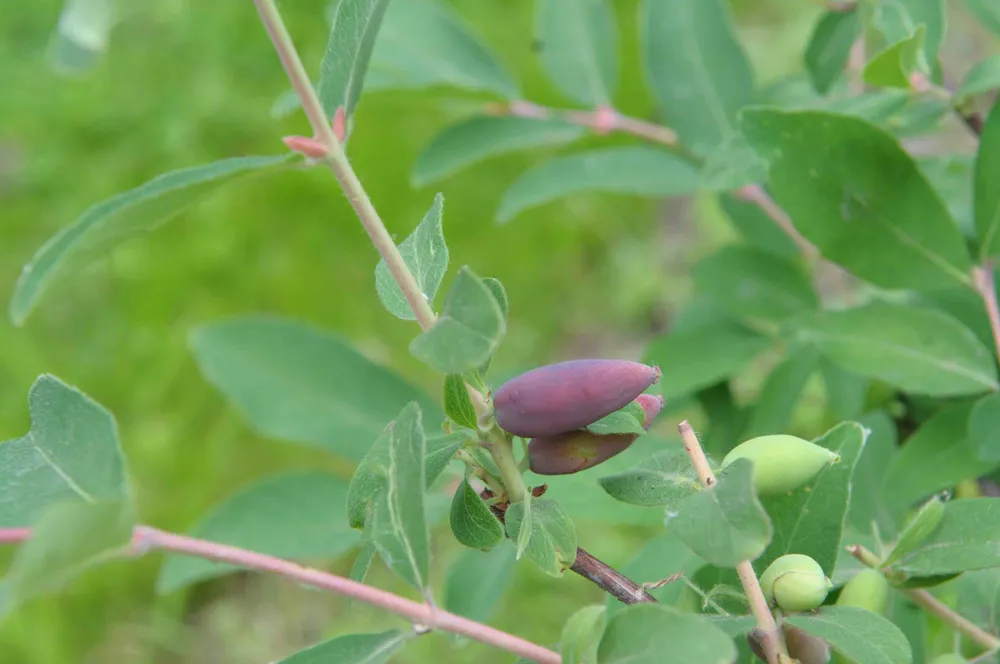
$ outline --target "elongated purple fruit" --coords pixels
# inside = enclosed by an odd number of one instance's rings
[[[497,423],[506,431],[525,438],[554,435],[580,429],[627,405],[658,380],[661,374],[658,368],[631,361],[603,359],[569,361],[540,367],[525,373],[507,382],[496,391],[493,398]]]
[[[547,437],[536,437],[529,442],[528,449],[530,467],[533,472],[540,475],[559,475],[576,473],[595,466],[613,457],[627,449],[639,436],[635,434],[621,434],[597,435],[583,429]],[[664,405],[663,397],[643,394],[635,399],[645,412],[644,429],[649,428]]]

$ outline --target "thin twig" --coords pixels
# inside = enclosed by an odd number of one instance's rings
[[[754,204],[770,218],[774,221],[777,226],[789,236],[803,254],[810,259],[818,257],[819,253],[815,246],[802,236],[795,227],[789,216],[770,196],[760,185],[755,184],[744,187],[733,193],[737,198]]]
[[[983,301],[988,317],[998,360],[1000,362],[1000,310],[997,299],[993,266],[991,260],[986,260],[983,265],[973,268],[973,279],[975,286]]]
[[[788,655],[779,630],[762,591],[751,561],[746,560],[739,563],[736,568],[752,612],[756,619],[762,642],[769,664],[779,664]],[[678,427],[685,449],[700,480],[707,490],[711,490],[717,482],[699,441],[689,423],[685,420],[680,423]]]
[[[359,600],[401,616],[420,628],[436,629],[461,635],[543,664],[559,664],[561,660],[558,653],[515,636],[426,604],[412,601],[389,592],[342,577],[271,556],[140,525],[135,527],[129,552],[135,557],[156,550],[196,557],[278,575],[301,584]],[[28,528],[0,529],[0,542],[11,543],[24,542],[32,536]]]

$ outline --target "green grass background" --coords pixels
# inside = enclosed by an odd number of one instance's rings
[[[115,413],[144,523],[183,531],[215,503],[256,478],[282,469],[314,467],[347,470],[323,453],[257,436],[201,377],[185,344],[190,327],[238,314],[260,311],[291,316],[348,336],[360,350],[437,392],[441,380],[409,356],[406,349],[417,328],[385,313],[373,292],[375,252],[329,173],[320,169],[236,184],[51,290],[23,328],[0,322],[0,440],[21,436],[28,427],[26,394],[35,377],[48,371],[77,386]],[[308,131],[300,113],[276,123],[268,111],[287,83],[250,1],[170,0],[138,4],[112,35],[109,54],[96,68],[74,79],[56,75],[46,61],[46,47],[60,10],[59,0],[5,3],[0,22],[0,291],[8,295],[22,266],[45,240],[92,203],[169,170],[230,156],[282,152],[281,136]],[[352,161],[388,228],[401,240],[423,215],[437,189],[445,193],[445,229],[454,268],[467,263],[480,275],[501,278],[511,299],[510,331],[495,365],[500,372],[579,355],[636,356],[689,294],[688,266],[732,233],[706,201],[681,206],[616,196],[585,196],[535,209],[500,227],[491,222],[498,198],[516,175],[552,152],[536,151],[488,161],[428,189],[412,190],[408,173],[422,144],[469,107],[470,96],[448,91],[377,93],[362,99],[350,148]],[[402,624],[385,613],[273,579],[237,574],[161,599],[152,590],[160,559],[155,556],[90,572],[57,596],[34,601],[0,625],[0,662],[35,664],[267,663],[325,636]],[[493,624],[542,643],[555,643],[565,617],[584,603],[604,601],[599,591],[575,575],[553,581],[522,564]],[[527,0],[452,0],[452,4],[522,81],[529,99],[564,106],[531,53],[531,3]],[[797,67],[818,2],[742,0],[736,6],[741,35],[764,82]],[[627,113],[649,117],[653,108],[642,79],[636,40],[636,0],[614,0],[621,24],[622,81],[616,103]],[[316,72],[326,38],[323,0],[285,0],[281,6],[306,62]],[[476,645],[455,645],[443,634],[421,638],[393,661],[510,662],[514,657]],[[626,562],[650,531],[584,527],[584,544],[616,565]],[[435,578],[440,581],[459,548],[445,528],[435,539]],[[377,562],[371,582],[404,590]],[[346,573],[349,559],[330,567]]]

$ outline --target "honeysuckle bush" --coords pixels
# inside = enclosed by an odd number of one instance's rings
[[[330,167],[380,254],[369,285],[391,316],[420,324],[409,352],[441,375],[439,394],[427,394],[391,368],[374,363],[333,331],[262,313],[209,322],[191,331],[191,351],[205,376],[262,435],[319,448],[357,465],[350,482],[321,470],[272,474],[220,502],[181,539],[141,526],[112,413],[52,374],[39,377],[27,396],[32,428],[23,437],[0,445],[0,541],[20,545],[0,588],[0,609],[7,615],[31,597],[55,593],[86,568],[156,549],[168,551],[155,588],[161,595],[250,566],[296,577],[296,568],[267,566],[247,552],[300,561],[355,556],[350,578],[362,582],[377,558],[432,609],[389,607],[419,624],[415,630],[334,636],[282,662],[386,662],[431,627],[464,634],[524,655],[526,646],[436,614],[488,621],[516,565],[529,564],[554,577],[580,572],[609,592],[606,603],[579,608],[551,649],[532,650],[535,660],[574,663],[783,661],[900,664],[949,656],[995,662],[1000,598],[1000,501],[982,493],[1000,468],[999,321],[994,274],[1000,241],[1000,110],[991,109],[1000,80],[1000,54],[981,61],[957,80],[939,56],[950,11],[968,11],[1000,38],[1000,5],[986,0],[871,0],[832,4],[820,15],[802,56],[802,72],[779,85],[759,86],[722,0],[644,0],[638,7],[643,66],[657,117],[636,119],[614,109],[620,62],[615,14],[606,0],[537,0],[535,28],[539,62],[566,105],[556,109],[526,100],[517,79],[447,4],[425,0],[339,0],[323,18],[332,25],[324,60],[301,68],[272,1],[255,3],[295,86],[294,97],[276,90],[275,115],[305,110],[316,135],[288,137],[273,155],[233,156],[171,172],[89,208],[32,256],[13,289],[8,316],[21,325],[43,298],[124,241],[151,230],[231,181],[296,169]],[[592,418],[591,434],[637,436],[629,449],[581,472],[547,477],[531,472],[526,442],[498,426],[491,397],[505,380],[490,362],[508,334],[507,311],[518,305],[499,281],[448,255],[445,195],[428,186],[461,186],[461,170],[501,154],[543,147],[559,152],[520,174],[494,206],[495,222],[515,224],[524,210],[578,194],[602,192],[652,198],[714,196],[739,238],[715,249],[692,269],[693,296],[666,334],[649,340],[638,360],[661,373],[649,391],[666,404],[650,434],[636,404]],[[346,158],[358,99],[380,89],[461,91],[475,111],[432,138],[413,166],[413,182],[429,211],[397,248]],[[574,520],[662,524],[662,530],[619,571],[585,569]],[[80,65],[104,48],[113,17],[107,2],[71,3],[57,33],[57,57]],[[787,433],[806,388],[819,382],[826,399],[804,449],[790,438],[751,454],[730,454],[745,440]],[[443,579],[443,601],[435,597],[429,527],[446,522],[466,550]],[[909,139],[933,139],[960,122],[977,138],[975,153],[910,154]],[[848,296],[833,300],[818,287],[819,275],[835,266],[855,278]],[[761,357],[776,358],[759,389],[747,394],[741,381]],[[669,433],[687,411],[697,414],[700,435]],[[605,147],[577,148],[584,136],[622,136]],[[809,578],[807,587],[792,576],[756,580],[769,567]],[[455,645],[441,640],[442,658],[462,660]]]

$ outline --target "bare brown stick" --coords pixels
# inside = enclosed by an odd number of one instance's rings
[[[437,629],[461,635],[543,664],[560,664],[561,659],[558,653],[515,636],[423,603],[415,602],[386,591],[345,578],[274,557],[234,547],[167,532],[146,526],[137,526],[134,530],[129,553],[135,556],[157,550],[196,557],[278,575],[301,584],[353,598],[384,609],[403,617],[419,628]],[[0,542],[15,543],[29,540],[32,532],[25,528],[0,529]]]
[[[778,227],[787,234],[806,257],[812,259],[819,255],[818,250],[798,232],[789,216],[770,196],[760,185],[754,184],[743,187],[733,193],[737,198],[754,204],[773,220]]]
[[[767,657],[769,664],[780,664],[788,655],[781,634],[762,591],[751,561],[746,560],[739,563],[736,568],[751,609],[757,621],[758,635]],[[697,437],[689,423],[685,419],[677,427],[692,464],[706,490],[716,486],[717,481]]]

